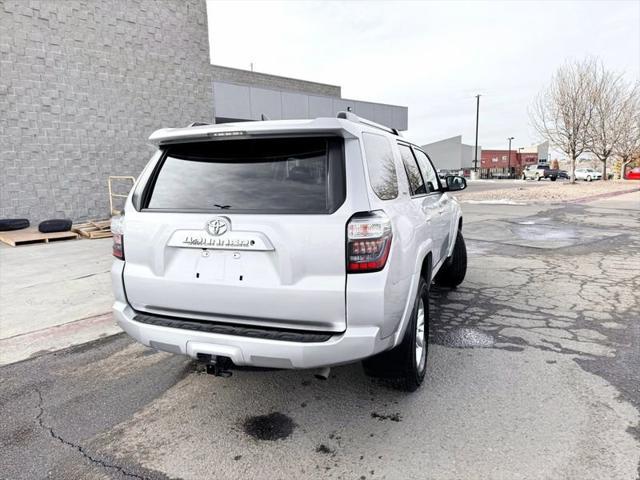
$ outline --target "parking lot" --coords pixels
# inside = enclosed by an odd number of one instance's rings
[[[317,380],[310,371],[268,371],[236,370],[230,379],[206,375],[192,360],[146,349],[121,333],[0,367],[0,477],[10,479],[59,478],[227,479],[238,478],[342,478],[346,479],[457,478],[523,479],[527,478],[634,479],[640,475],[640,356],[640,325],[638,321],[640,281],[640,192],[569,204],[504,204],[464,203],[466,192],[461,196],[470,267],[465,281],[456,291],[433,288],[427,380],[415,394],[400,393],[385,383],[367,378],[358,364],[334,368],[328,381]],[[478,182],[467,194],[492,188]],[[52,315],[57,318],[66,306],[58,305]],[[102,281],[99,273],[94,288],[99,289]]]

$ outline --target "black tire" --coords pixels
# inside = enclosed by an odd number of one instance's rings
[[[429,325],[429,293],[426,281],[421,277],[414,303],[412,315],[401,343],[392,349],[364,360],[363,365],[365,373],[369,376],[388,379],[393,381],[394,386],[403,391],[412,392],[417,390],[423,382],[427,368]],[[419,363],[417,357],[417,344],[418,338],[417,331],[418,313],[421,304],[423,308],[424,320],[422,332],[422,352]]]
[[[451,288],[455,288],[462,283],[465,277],[467,268],[467,257],[466,246],[461,231],[458,230],[452,256],[447,259],[438,272],[434,280],[437,285]]]
[[[52,219],[50,220],[46,220],[40,223],[38,227],[38,230],[43,233],[48,233],[69,231],[72,225],[72,221],[67,219]]]
[[[537,181],[541,181],[541,178],[543,178],[539,175],[537,175],[536,178]]]
[[[557,180],[557,177],[550,177],[550,179],[553,183],[554,182]]]
[[[522,174],[522,180],[526,180],[527,179],[525,174]]]
[[[0,231],[9,231],[23,229],[29,227],[30,223],[28,219],[0,219]]]

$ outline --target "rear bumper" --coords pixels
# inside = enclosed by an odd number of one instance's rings
[[[392,339],[379,339],[379,328],[375,326],[356,326],[349,328],[343,333],[332,337],[326,341],[314,343],[285,341],[196,331],[142,323],[134,319],[136,313],[126,302],[116,301],[113,307],[114,317],[122,329],[139,342],[155,349],[177,354],[187,355],[195,359],[200,354],[218,355],[229,357],[235,365],[290,369],[299,369],[325,367],[348,363],[369,357],[390,347]]]

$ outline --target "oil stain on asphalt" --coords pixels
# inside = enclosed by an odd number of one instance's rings
[[[248,435],[259,440],[265,440],[272,441],[287,438],[293,431],[296,425],[290,417],[278,412],[274,412],[267,415],[254,416],[246,419],[243,424],[244,430]]]

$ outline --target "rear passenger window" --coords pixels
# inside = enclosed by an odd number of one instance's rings
[[[363,141],[366,158],[367,167],[372,188],[378,197],[383,200],[395,199],[398,195],[398,190],[397,177],[391,145],[385,136],[367,133],[363,133]]]
[[[399,144],[399,147],[404,165],[411,191],[411,195],[418,195],[425,194],[426,192],[425,186],[419,169],[415,159],[411,150],[408,146]]]
[[[426,154],[420,150],[414,149],[414,152],[424,179],[425,185],[426,183],[427,193],[431,193],[440,190],[440,186],[438,180],[437,174],[430,161]]]

